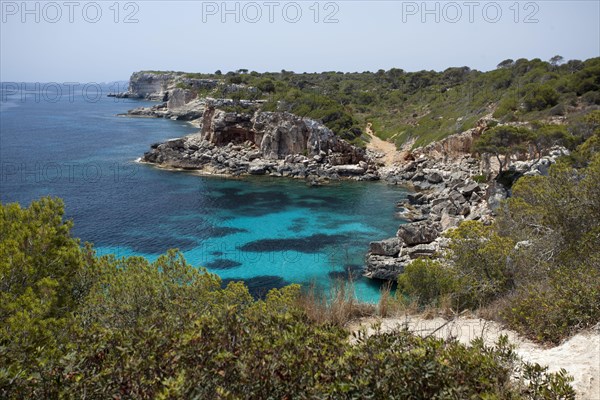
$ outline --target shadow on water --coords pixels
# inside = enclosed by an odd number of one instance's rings
[[[160,235],[148,236],[119,233],[113,233],[113,236],[105,244],[101,239],[94,244],[98,247],[107,246],[121,247],[121,246],[130,248],[135,253],[158,255],[165,253],[169,249],[177,248],[182,251],[187,251],[193,249],[198,245],[197,241],[188,238]]]

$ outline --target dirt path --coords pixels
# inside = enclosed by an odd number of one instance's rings
[[[474,338],[481,337],[487,345],[493,345],[502,334],[507,335],[510,342],[516,345],[516,351],[524,360],[548,366],[550,371],[555,372],[562,368],[575,378],[572,384],[577,393],[577,399],[584,400],[600,400],[600,333],[598,329],[578,334],[558,346],[550,348],[544,347],[522,338],[512,331],[503,329],[498,323],[481,319],[460,317],[456,320],[450,322],[441,318],[427,319],[417,316],[408,316],[403,318],[367,319],[350,326],[350,330],[366,329],[367,335],[376,334],[375,324],[380,323],[380,332],[391,331],[405,326],[411,331],[424,336],[432,335],[439,338],[445,338],[454,337],[464,344],[469,344]]]
[[[375,135],[372,129],[372,123],[368,122],[365,130],[366,134],[370,137],[370,141],[367,145],[367,149],[371,150],[375,152],[383,154],[383,157],[378,159],[386,166],[391,166],[395,163],[401,161],[400,152],[397,151],[395,144],[385,141],[381,139]]]

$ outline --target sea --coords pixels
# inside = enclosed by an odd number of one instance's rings
[[[44,196],[55,196],[64,200],[66,217],[74,222],[72,234],[83,242],[92,242],[99,255],[112,253],[119,257],[138,255],[151,261],[172,248],[180,249],[190,264],[219,275],[224,283],[243,280],[256,297],[264,296],[270,289],[298,283],[330,296],[340,284],[353,289],[357,300],[374,303],[379,300],[382,283],[362,277],[361,272],[370,241],[392,237],[404,221],[395,217],[395,203],[406,198],[407,189],[380,182],[338,182],[317,187],[307,186],[305,181],[265,176],[236,179],[201,175],[191,172],[165,170],[135,161],[154,143],[194,133],[198,129],[187,123],[163,119],[119,117],[132,108],[156,104],[148,101],[107,97],[115,84],[74,84],[3,82],[0,92],[0,199],[2,203],[18,202],[24,206]]]

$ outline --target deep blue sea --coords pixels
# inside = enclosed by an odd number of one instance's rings
[[[381,285],[359,276],[369,241],[393,236],[402,221],[394,218],[394,204],[406,196],[404,189],[380,183],[345,182],[319,187],[308,187],[304,182],[282,178],[256,177],[237,180],[199,176],[192,173],[167,171],[134,162],[152,143],[192,133],[197,129],[188,124],[170,120],[120,117],[116,115],[151,102],[106,97],[109,88],[87,87],[83,94],[81,85],[70,93],[67,86],[58,91],[57,87],[29,84],[22,90],[4,83],[0,101],[0,200],[4,203],[16,201],[26,205],[42,196],[50,195],[64,198],[67,218],[74,220],[73,235],[94,244],[99,254],[114,253],[119,256],[140,255],[153,260],[170,248],[179,248],[194,266],[203,266],[227,280],[244,280],[255,295],[262,295],[270,288],[283,286],[290,283],[315,284],[327,292],[335,279],[346,279],[352,274],[357,297],[362,301],[377,302]]]

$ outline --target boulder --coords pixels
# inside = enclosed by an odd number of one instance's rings
[[[456,204],[463,204],[467,202],[466,198],[458,191],[454,190],[455,191],[450,192],[449,196],[450,200]]]
[[[487,201],[489,207],[493,212],[499,208],[501,202],[507,198],[510,192],[502,185],[498,183],[493,184],[488,190],[489,195]]]
[[[267,166],[265,163],[258,161],[257,163],[256,160],[250,164],[248,168],[248,172],[252,175],[262,175],[266,173]]]
[[[458,226],[463,219],[463,217],[451,214],[451,213],[444,211],[441,216],[440,223],[442,231],[444,231],[448,229],[458,227]]]
[[[433,184],[437,184],[442,182],[443,180],[443,178],[441,174],[437,172],[433,172],[425,176],[425,178],[429,183]]]
[[[476,182],[472,181],[470,181],[458,187],[458,191],[464,196],[467,197],[471,195],[474,191],[479,191],[479,186]]]
[[[398,230],[397,235],[406,245],[410,246],[430,243],[440,235],[441,230],[441,226],[438,222],[424,221],[414,222],[400,226]]]
[[[407,195],[407,199],[410,205],[419,205],[423,204],[425,199],[425,195],[422,193],[411,193]]]
[[[401,242],[398,238],[391,238],[386,240],[378,241],[374,241],[370,243],[370,252],[372,255],[391,256],[395,256],[399,254]]]
[[[470,198],[469,201],[470,203],[474,204],[480,201],[481,199],[481,198],[476,192],[472,193]]]
[[[364,272],[365,277],[373,279],[388,280],[395,281],[399,275],[404,271],[404,267],[411,260],[407,257],[401,258],[390,257],[375,255],[368,255],[366,259],[366,266]]]
[[[332,168],[334,172],[335,172],[340,175],[360,175],[364,173],[365,169],[359,165],[348,164],[346,165],[337,165]]]
[[[437,252],[437,246],[434,242],[429,244],[422,244],[410,247],[403,250],[403,255],[405,254],[411,259],[415,259],[421,257],[429,257],[433,255]]]

